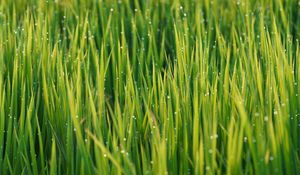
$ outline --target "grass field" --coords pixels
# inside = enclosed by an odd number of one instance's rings
[[[300,174],[300,6],[300,0],[123,0],[0,0],[0,174],[32,175],[95,174],[103,175],[180,174]]]

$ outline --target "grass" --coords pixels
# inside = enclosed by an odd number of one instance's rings
[[[32,174],[36,175],[57,174],[298,174],[300,170],[300,84],[300,1],[294,0],[233,1],[229,0],[200,1],[192,0],[31,0],[1,0],[0,5],[0,174]]]

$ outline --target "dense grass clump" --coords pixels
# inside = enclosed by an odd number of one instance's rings
[[[36,175],[53,174],[137,174],[300,174],[300,1],[296,0],[125,0],[0,0],[0,174],[32,174]]]

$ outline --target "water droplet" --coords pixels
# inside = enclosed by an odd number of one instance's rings
[[[268,116],[265,116],[264,119],[265,122],[269,121],[268,120]]]

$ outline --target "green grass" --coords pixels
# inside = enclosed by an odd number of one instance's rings
[[[300,77],[300,0],[236,0],[98,0],[0,0],[0,174],[32,174],[36,175],[59,174],[154,174],[300,174]]]

